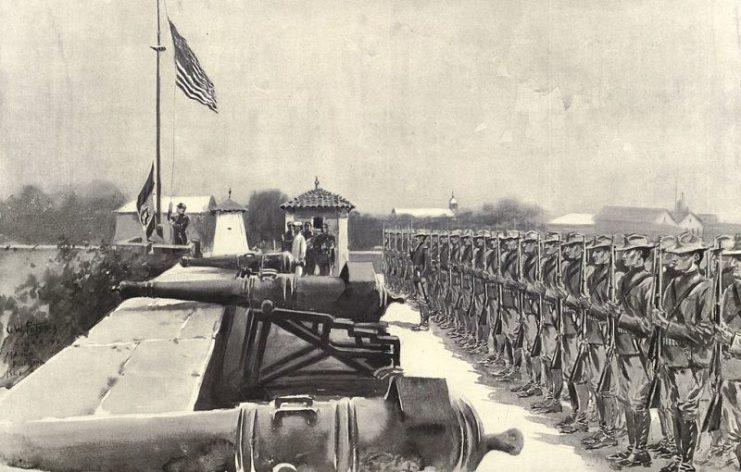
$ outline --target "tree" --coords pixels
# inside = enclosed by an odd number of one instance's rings
[[[270,190],[256,191],[251,194],[247,208],[246,224],[249,241],[251,246],[259,246],[262,241],[266,241],[279,240],[284,230],[285,224],[284,212],[279,206],[289,200],[289,197],[278,189],[268,189]]]
[[[373,216],[354,212],[350,214],[348,225],[348,241],[350,250],[369,250],[375,247],[382,245],[382,235],[384,220]]]

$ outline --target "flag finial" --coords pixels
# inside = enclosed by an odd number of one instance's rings
[[[315,189],[319,189],[320,182],[319,181],[318,176],[315,177],[315,183],[314,181],[315,187]]]
[[[231,199],[232,192],[232,188],[230,186],[228,189],[228,199]]]

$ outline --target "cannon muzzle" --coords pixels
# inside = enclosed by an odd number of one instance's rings
[[[275,308],[322,313],[359,322],[378,322],[391,303],[400,303],[405,300],[389,293],[375,274],[371,263],[348,263],[339,277],[312,276],[298,277],[292,274],[278,274],[273,277],[252,276],[244,278],[228,278],[204,281],[176,281],[122,282],[117,288],[123,299],[137,297],[167,298],[259,308],[264,300],[270,300]]]
[[[479,419],[468,403],[449,396],[445,379],[401,378],[392,379],[386,398],[353,398],[316,402],[307,395],[280,397],[269,404],[244,403],[234,409],[149,415],[130,415],[40,420],[23,423],[0,423],[0,461],[12,466],[62,472],[68,470],[175,471],[250,470],[256,472],[273,472],[277,470],[318,470],[332,472],[376,470],[397,470],[402,463],[414,464],[418,471],[430,466],[436,470],[455,472],[474,471],[488,452],[495,450],[517,455],[522,449],[522,436],[516,429],[495,435],[484,435]]]

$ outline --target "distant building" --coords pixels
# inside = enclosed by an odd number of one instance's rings
[[[231,199],[231,188],[228,194],[228,198],[217,205],[212,211],[216,215],[214,239],[212,255],[219,255],[242,254],[249,251],[249,247],[246,230],[244,216],[247,210],[244,206],[237,203]]]
[[[436,207],[438,208],[393,208],[391,211],[392,218],[397,219],[417,219],[440,218],[453,218],[456,216],[458,209],[458,203],[453,193],[451,193],[451,197],[448,203],[448,208]]]
[[[548,231],[553,231],[562,233],[577,232],[587,235],[593,235],[595,231],[594,215],[585,213],[570,213],[549,221],[546,225]]]
[[[166,212],[171,203],[174,211],[179,203],[184,203],[186,207],[186,213],[190,219],[190,224],[187,230],[188,240],[199,239],[204,251],[212,249],[216,216],[212,211],[216,206],[216,202],[213,196],[162,196],[161,205],[163,210],[162,223],[164,240],[168,242],[172,241],[171,227],[166,220]],[[136,242],[144,239],[144,233],[137,214],[136,200],[132,200],[114,211],[116,228],[115,229],[114,242]]]
[[[289,222],[296,221],[306,222],[310,221],[315,229],[320,229],[325,222],[328,226],[329,233],[335,236],[335,265],[332,273],[337,276],[341,269],[349,259],[348,228],[348,218],[350,213],[355,207],[350,201],[339,195],[328,191],[320,187],[318,177],[315,181],[315,188],[304,193],[282,204],[281,207],[285,212],[286,229]]]
[[[620,234],[639,233],[648,235],[654,238],[661,235],[669,235],[689,231],[709,240],[721,234],[732,234],[741,233],[741,224],[720,222],[718,216],[713,214],[695,213],[688,208],[683,194],[676,201],[673,211],[667,209],[624,206],[605,206],[595,215],[576,213],[564,215],[548,222],[547,226],[549,230],[563,232],[577,231],[586,234]]]
[[[607,206],[594,216],[595,228],[595,234],[619,234],[640,233],[655,237],[662,235],[678,233],[682,231],[668,210],[660,208],[650,208],[619,206]]]

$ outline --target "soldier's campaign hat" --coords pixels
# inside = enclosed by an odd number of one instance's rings
[[[417,229],[414,234],[416,235],[414,236],[426,236],[430,233],[427,230],[423,229]]]
[[[538,241],[540,240],[540,236],[539,232],[532,230],[530,230],[525,233],[523,241],[526,242],[533,242]]]
[[[654,248],[655,244],[645,235],[632,233],[634,234],[629,234],[624,237],[623,244],[618,250],[625,251],[636,249],[647,249]]]
[[[578,244],[583,244],[586,242],[586,238],[584,234],[576,232],[569,232],[564,240],[562,240],[561,244],[566,246]]]
[[[177,204],[177,208],[179,208],[186,209],[186,205],[182,202],[181,202]]]
[[[501,237],[501,233],[498,231],[491,231],[487,237],[490,240],[500,239]]]
[[[469,229],[467,229],[463,232],[462,237],[465,238],[472,238],[473,236],[473,231]]]
[[[708,249],[701,238],[690,232],[685,232],[677,236],[677,243],[675,247],[667,250],[667,252],[674,254],[686,254],[701,251]]]
[[[293,225],[295,227],[303,227],[303,224],[299,221],[294,221],[289,224]]]
[[[613,237],[606,235],[597,235],[588,246],[588,249],[608,248],[612,246],[613,242]]]
[[[520,237],[520,235],[519,231],[515,230],[506,230],[501,234],[500,239],[503,240],[507,240],[516,239]]]
[[[741,256],[741,234],[736,234],[732,241],[732,245],[728,248],[724,248],[722,252],[723,255],[736,256]]]
[[[474,237],[474,239],[477,239],[488,238],[490,233],[489,232],[488,230],[480,230],[478,231],[477,231]]]
[[[444,231],[439,231],[439,234],[440,238],[448,238],[449,234],[449,231],[446,231],[442,230]]]
[[[715,248],[724,251],[731,250],[735,244],[735,240],[734,236],[728,235],[719,235],[714,239]]]
[[[451,230],[450,237],[460,237],[461,235],[461,231],[458,229],[456,229],[452,231]]]
[[[560,233],[556,232],[547,232],[544,239],[543,238],[543,243],[555,243],[560,242],[561,238],[561,237]]]
[[[677,237],[673,235],[668,235],[666,236],[662,236],[658,238],[657,246],[663,251],[667,251],[676,247],[677,243]]]

